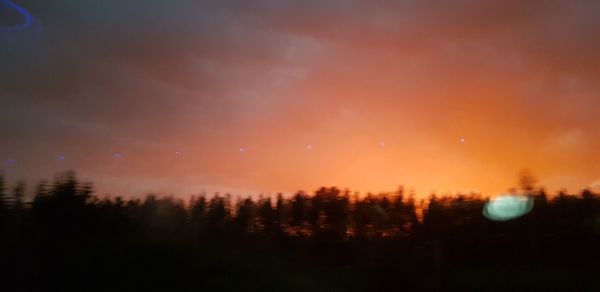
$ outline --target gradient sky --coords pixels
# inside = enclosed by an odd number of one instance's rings
[[[600,2],[596,1],[207,1],[178,0],[14,0],[35,17],[37,27],[22,31],[0,31],[0,155],[11,179],[24,178],[33,182],[65,169],[75,169],[84,179],[94,181],[99,192],[127,195],[150,191],[184,194],[206,190],[250,193],[305,190],[334,185],[362,192],[393,191],[400,183],[420,194],[478,190],[490,196],[516,185],[517,172],[528,167],[551,192],[563,187],[573,191],[586,187],[600,188]],[[0,27],[20,23],[14,11],[0,7]]]

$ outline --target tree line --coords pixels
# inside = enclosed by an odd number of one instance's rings
[[[9,262],[26,270],[32,263],[36,268],[33,277],[47,278],[44,273],[53,274],[52,262],[60,260],[83,266],[97,272],[97,263],[107,266],[99,274],[112,274],[112,269],[120,270],[118,262],[134,253],[142,260],[152,259],[148,266],[135,262],[122,263],[139,273],[158,263],[173,263],[178,261],[170,252],[181,252],[206,264],[202,266],[183,260],[174,269],[199,269],[221,267],[221,276],[245,279],[241,272],[231,269],[231,265],[254,269],[246,266],[245,259],[257,257],[252,261],[266,265],[264,269],[273,272],[272,266],[283,265],[280,287],[289,288],[289,282],[299,277],[307,281],[296,286],[313,290],[345,284],[349,290],[375,285],[381,291],[394,289],[391,283],[396,272],[413,276],[404,284],[413,288],[430,285],[435,288],[456,284],[454,280],[444,280],[450,268],[467,270],[476,267],[494,267],[498,269],[509,267],[567,267],[586,270],[600,263],[600,196],[587,189],[573,195],[563,191],[549,197],[545,190],[535,188],[528,177],[521,175],[522,191],[534,198],[534,210],[520,218],[505,222],[493,222],[482,216],[482,209],[489,199],[476,194],[447,196],[432,195],[421,203],[401,188],[391,193],[360,195],[336,188],[320,188],[312,194],[299,192],[287,198],[280,194],[274,197],[240,198],[219,194],[193,196],[188,200],[150,195],[142,199],[102,198],[94,195],[92,185],[79,182],[74,172],[64,172],[51,183],[42,182],[37,185],[33,200],[25,202],[25,183],[19,182],[9,189],[0,176],[0,231],[3,239],[0,247]],[[362,275],[355,279],[321,278],[315,270],[348,269],[349,274]],[[210,281],[207,287],[236,289],[235,284]],[[25,280],[29,278],[14,270],[11,277]],[[428,276],[435,280],[424,284],[416,280]],[[562,272],[563,277],[580,277],[580,272],[571,274]],[[228,255],[241,250],[245,252],[232,259]],[[80,275],[77,279],[96,279],[89,275]],[[71,266],[61,268],[77,273]],[[304,271],[302,267],[315,268],[310,272]],[[114,283],[130,282],[122,279]],[[87,258],[82,264],[80,257]]]

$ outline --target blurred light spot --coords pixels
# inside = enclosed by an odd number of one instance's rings
[[[26,30],[30,28],[34,25],[34,18],[28,11],[12,2],[8,0],[0,0],[0,7],[7,7],[17,12],[21,15],[23,19],[22,23],[17,25],[4,27],[0,27],[0,32],[5,31],[9,31],[13,32]]]
[[[461,143],[465,143],[466,141],[465,137],[461,137],[460,140]]]
[[[10,159],[6,159],[4,165],[4,171],[9,172],[13,167],[16,163],[16,160],[12,159],[8,158]]]
[[[309,151],[313,149],[313,146],[309,144],[307,145],[306,146],[307,150],[309,150]]]
[[[241,152],[246,152],[246,148],[244,147],[240,147],[239,150]]]
[[[122,158],[122,154],[120,153],[115,153],[114,156],[115,159],[121,159]]]
[[[67,158],[63,155],[58,155],[57,158],[59,161],[63,161]]]
[[[490,200],[484,205],[483,214],[488,219],[495,221],[505,221],[517,218],[530,212],[533,207],[533,198],[529,196],[511,195],[502,195]]]

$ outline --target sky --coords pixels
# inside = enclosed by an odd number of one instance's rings
[[[321,186],[336,186],[362,192],[394,191],[400,184],[420,195],[477,191],[490,196],[516,186],[518,172],[527,167],[550,192],[563,188],[576,192],[587,186],[600,191],[600,58],[600,1],[306,1],[79,0],[2,0],[0,7],[0,153],[6,177],[33,182],[70,168],[85,180],[93,181],[99,194],[130,195],[151,192],[186,195],[204,190],[250,194],[314,190]]]

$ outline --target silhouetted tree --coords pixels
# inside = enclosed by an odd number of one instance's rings
[[[8,200],[7,195],[5,191],[6,190],[5,185],[4,176],[0,174],[0,216],[1,216],[5,213],[7,208],[8,208]],[[1,221],[1,217],[0,219]]]
[[[315,236],[321,236],[337,238],[342,238],[346,236],[348,226],[349,196],[347,193],[341,194],[337,188],[321,188],[316,192],[311,201],[311,207],[309,215],[309,220],[312,227],[312,234]]]
[[[39,224],[45,226],[50,233],[55,235],[66,234],[71,234],[84,231],[91,214],[86,202],[91,198],[92,190],[91,185],[87,184],[81,187],[77,180],[74,172],[70,171],[57,175],[51,189],[47,191],[43,183],[39,184],[37,190],[33,203],[33,209],[36,220]]]
[[[272,206],[271,199],[267,197],[260,200],[258,204],[258,216],[260,224],[262,231],[268,234],[272,235],[276,233],[279,226],[277,224],[277,219],[275,211]]]
[[[218,193],[209,201],[209,207],[207,217],[207,221],[208,227],[210,231],[218,233],[222,233],[226,226],[228,218],[229,211],[226,207],[225,198],[221,197]]]
[[[192,198],[190,202],[190,221],[193,231],[198,234],[203,231],[205,227],[207,210],[207,203],[206,198],[204,194],[203,194],[196,198]]]
[[[529,169],[525,169],[520,172],[519,177],[519,188],[527,194],[531,194],[534,189],[536,182],[537,184],[537,180],[535,177]]]
[[[254,232],[254,228],[255,208],[254,203],[251,198],[247,198],[238,202],[236,216],[234,220],[237,231],[243,233],[250,232]]]
[[[278,193],[276,198],[275,209],[275,224],[277,225],[277,229],[278,235],[283,235],[282,233],[284,232],[286,225],[286,217],[285,202],[283,196],[283,194],[279,193]]]
[[[309,232],[307,232],[309,214],[310,202],[308,196],[302,192],[297,192],[293,197],[290,203],[291,207],[291,216],[290,225],[292,233],[296,235],[305,235]]]
[[[372,224],[371,222],[368,202],[359,198],[357,193],[354,198],[354,202],[352,212],[352,216],[353,228],[352,232],[355,237],[360,239],[367,238],[369,235],[370,228]]]
[[[19,181],[15,187],[14,186],[12,197],[12,208],[17,211],[20,211],[24,208],[23,199],[25,195],[25,182],[23,181]]]

